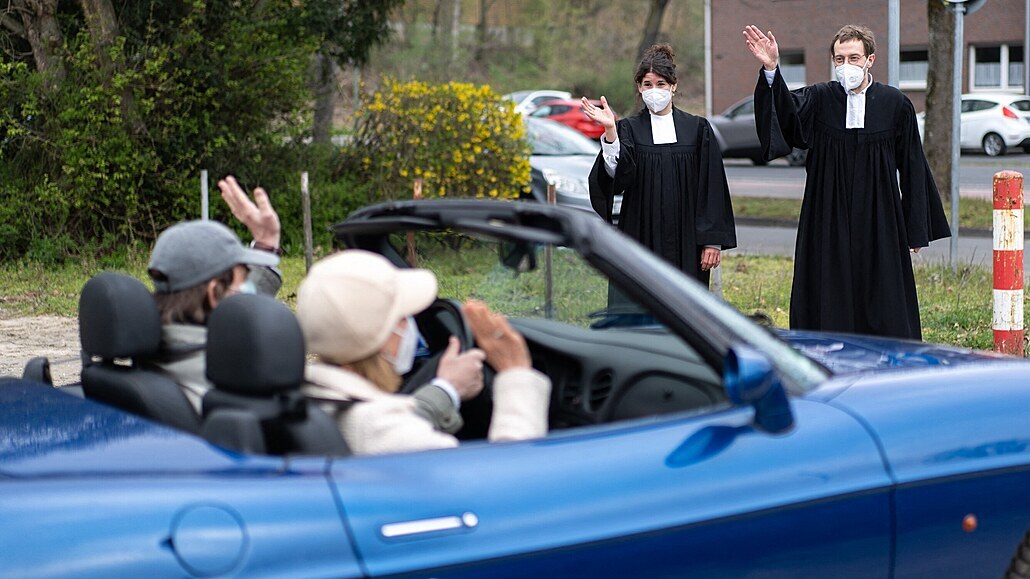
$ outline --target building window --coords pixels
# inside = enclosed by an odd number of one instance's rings
[[[909,90],[926,90],[928,68],[928,53],[926,49],[900,50],[899,83],[899,88]]]
[[[1018,91],[1023,89],[1023,49],[1021,45],[1004,45],[997,46],[970,46],[971,76],[970,83],[973,90],[993,90]]]
[[[780,72],[785,82],[790,89],[800,88],[806,85],[804,57],[803,52],[789,52],[780,54]]]

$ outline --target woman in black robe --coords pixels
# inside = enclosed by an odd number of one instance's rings
[[[602,107],[596,107],[583,98],[584,113],[605,126],[602,147],[589,178],[592,207],[600,215],[611,223],[614,197],[623,195],[618,228],[678,268],[708,286],[711,269],[721,263],[721,250],[736,247],[735,228],[722,157],[707,120],[672,107],[671,97],[676,88],[676,77],[671,46],[654,45],[646,52],[636,71],[635,80],[646,106],[636,115],[617,122],[605,98],[601,97]]]
[[[921,339],[921,326],[911,255],[934,240],[951,235],[941,200],[922,149],[913,105],[898,89],[874,81],[868,72],[875,59],[873,34],[866,27],[844,26],[831,43],[831,54],[841,80],[815,84],[790,92],[779,71],[776,38],[750,25],[744,32],[750,50],[763,65],[755,90],[756,126],[767,160],[788,154],[792,147],[808,149],[806,186],[799,221],[790,309],[790,328],[826,330],[916,339]],[[853,83],[847,92],[840,82]]]

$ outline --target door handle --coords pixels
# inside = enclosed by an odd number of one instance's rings
[[[392,538],[465,528],[469,529],[474,528],[478,525],[478,517],[473,513],[467,512],[459,516],[450,516],[415,520],[384,524],[381,528],[381,535],[385,538]]]

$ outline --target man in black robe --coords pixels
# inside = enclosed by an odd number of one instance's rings
[[[757,129],[767,161],[788,154],[792,147],[808,149],[806,186],[799,222],[790,310],[790,328],[826,330],[921,339],[921,327],[910,253],[950,234],[940,197],[922,149],[913,106],[907,97],[895,88],[873,81],[868,71],[875,59],[873,33],[864,27],[848,25],[839,30],[830,47],[837,80],[789,91],[779,71],[776,38],[751,25],[744,29],[747,46],[763,65],[755,90],[755,110]]]

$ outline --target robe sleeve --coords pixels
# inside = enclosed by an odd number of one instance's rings
[[[588,181],[591,204],[595,212],[611,224],[614,200],[614,196],[620,193],[624,194],[634,181],[636,170],[635,144],[632,138],[632,134],[625,119],[618,120],[617,130],[620,146],[620,153],[614,176],[609,176],[604,166],[603,152],[599,152],[590,173]]]
[[[790,92],[777,67],[771,87],[761,68],[754,95],[756,128],[762,147],[765,160],[772,160],[789,154],[793,148],[807,149],[811,140],[811,119],[814,108],[813,104],[816,94],[814,88],[809,86]]]
[[[910,100],[905,96],[903,104],[899,107],[898,118],[894,121],[899,128],[896,139],[895,152],[908,244],[912,248],[925,247],[933,240],[949,237],[951,234],[940,196],[921,145],[914,108]]]
[[[736,248],[735,227],[727,180],[722,157],[717,141],[712,136],[711,124],[706,119],[700,117],[698,125],[699,167],[698,197],[696,204],[695,226],[696,230],[696,242],[698,246],[719,245],[723,250]]]

